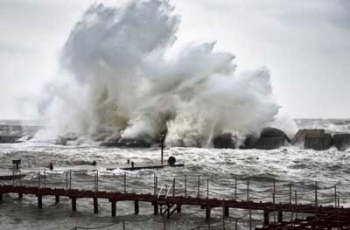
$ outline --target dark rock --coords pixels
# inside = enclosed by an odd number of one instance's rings
[[[18,142],[19,139],[23,137],[19,135],[13,135],[7,134],[9,135],[0,135],[0,143],[14,143]]]
[[[139,139],[131,139],[127,138],[129,139],[122,139],[111,141],[104,142],[100,144],[100,146],[111,147],[121,147],[138,148],[148,148],[152,146],[152,143]]]
[[[255,144],[255,148],[258,149],[262,149],[267,150],[276,149],[281,147],[285,145],[287,141],[288,140],[284,137],[260,137]]]
[[[286,134],[281,130],[274,128],[269,127],[263,129],[258,140],[256,142],[254,146],[255,148],[260,149],[264,149],[268,150],[275,149],[279,148],[283,146],[288,142],[290,142],[290,140]]]
[[[333,137],[333,142],[334,146],[338,148],[339,150],[344,151],[348,148],[350,147],[350,134],[335,134]]]
[[[77,135],[72,133],[69,133],[62,136],[59,136],[56,140],[56,144],[59,145],[67,145],[68,141],[74,141],[78,139],[78,136]]]
[[[214,148],[234,148],[236,147],[235,140],[232,134],[230,133],[225,133],[218,135],[214,137],[212,141]]]
[[[289,142],[290,142],[290,140],[286,133],[281,130],[276,128],[268,127],[263,129],[260,135],[260,138],[276,138],[278,137],[283,138]]]
[[[302,130],[298,130],[298,131],[294,137],[292,141],[293,144],[304,142],[305,142],[306,135],[307,136],[318,136],[326,134],[324,129],[300,129]]]
[[[256,143],[258,139],[259,138],[253,135],[248,135],[245,139],[242,146],[240,146],[240,149],[251,149],[255,148]]]
[[[332,146],[333,142],[333,139],[331,134],[322,134],[320,135],[306,135],[305,138],[304,147],[305,149],[324,150],[328,149]]]

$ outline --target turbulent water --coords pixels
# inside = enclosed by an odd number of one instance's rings
[[[292,201],[295,199],[294,190],[298,191],[297,197],[299,202],[310,203],[314,202],[314,181],[318,181],[319,193],[319,204],[334,204],[334,190],[332,186],[337,185],[338,195],[341,205],[350,206],[350,196],[350,149],[343,152],[332,149],[325,151],[304,150],[296,146],[292,146],[270,151],[256,150],[239,150],[195,148],[167,148],[165,152],[166,156],[175,156],[179,162],[185,162],[185,168],[169,168],[157,170],[143,170],[132,172],[126,172],[128,192],[148,192],[153,193],[153,178],[155,173],[159,179],[159,186],[166,184],[170,185],[173,179],[176,179],[176,194],[184,196],[184,176],[187,175],[187,195],[198,196],[198,175],[200,175],[200,196],[207,197],[207,179],[209,179],[209,197],[234,198],[235,194],[235,178],[238,182],[237,198],[246,200],[246,181],[250,180],[250,200],[272,201],[273,181],[276,180],[276,202],[283,201],[289,202],[289,183],[293,182],[292,193]],[[99,214],[93,214],[92,200],[86,199],[78,199],[78,212],[72,213],[70,200],[62,198],[60,205],[54,204],[54,197],[43,197],[43,210],[38,210],[36,197],[25,195],[21,201],[14,195],[5,195],[0,207],[0,229],[69,229],[76,226],[89,227],[94,227],[117,224],[105,229],[123,229],[121,221],[126,219],[126,229],[163,229],[164,225],[161,217],[154,217],[151,204],[141,202],[140,215],[133,215],[133,202],[119,202],[117,206],[117,218],[110,218],[110,202],[101,200],[99,205],[100,210]],[[0,163],[4,166],[10,164],[12,159],[21,158],[28,175],[21,183],[26,184],[38,184],[37,172],[34,168],[45,166],[53,162],[56,168],[53,172],[47,172],[46,181],[41,176],[41,186],[65,187],[65,175],[59,167],[84,164],[96,160],[98,165],[109,164],[124,164],[129,158],[137,164],[141,162],[159,162],[160,152],[159,148],[145,149],[127,149],[98,147],[96,143],[85,143],[78,146],[57,146],[49,141],[32,141],[15,144],[1,144],[0,153]],[[166,229],[189,229],[199,226],[208,226],[204,219],[206,212],[198,207],[183,206],[182,213],[174,213],[166,223]],[[116,191],[124,191],[123,184],[124,171],[118,170],[110,172],[101,170],[99,174],[99,189],[106,189]],[[302,120],[296,122],[303,127],[335,127],[340,130],[349,132],[348,122],[340,120],[335,121],[323,120]],[[94,189],[95,172],[74,172],[72,178],[72,188]],[[234,229],[234,224],[237,217],[240,229],[249,229],[249,221],[248,211],[242,210],[231,210],[229,218],[225,219],[226,229]],[[212,229],[222,229],[222,213],[221,208],[213,209]],[[262,213],[258,211],[252,211],[253,225],[262,224]]]
[[[216,51],[214,42],[205,43],[190,41],[185,45],[178,44],[176,35],[180,24],[180,15],[174,14],[174,7],[164,0],[134,0],[118,6],[98,4],[92,5],[85,13],[73,29],[62,50],[61,63],[62,70],[60,75],[43,90],[47,93],[41,104],[41,110],[50,127],[59,134],[69,131],[84,135],[88,135],[99,139],[134,138],[148,141],[154,139],[160,132],[167,131],[166,145],[197,147],[209,146],[212,136],[225,132],[231,132],[243,140],[245,135],[259,132],[264,127],[273,125],[293,131],[293,124],[279,116],[279,107],[275,102],[268,69],[262,68],[255,70],[236,70],[235,55],[230,51]]]
[[[20,182],[25,185],[39,185],[66,188],[66,172],[61,167],[81,165],[96,161],[98,165],[111,164],[123,164],[129,159],[137,164],[160,162],[160,152],[158,148],[143,149],[99,148],[99,143],[91,141],[124,138],[151,140],[163,131],[167,131],[166,146],[189,146],[188,148],[170,147],[165,149],[165,156],[175,156],[179,162],[185,163],[185,167],[156,170],[143,170],[132,172],[99,170],[99,190],[123,191],[124,172],[127,179],[127,192],[153,193],[154,174],[159,178],[159,186],[170,186],[175,178],[175,195],[185,195],[184,181],[186,176],[186,195],[217,198],[272,201],[273,184],[276,183],[276,202],[294,200],[305,203],[313,203],[314,181],[319,181],[319,204],[335,204],[334,185],[337,185],[338,196],[343,205],[349,204],[350,150],[341,153],[335,149],[320,151],[304,150],[296,145],[269,151],[253,150],[194,148],[200,146],[208,147],[213,136],[228,131],[240,140],[248,134],[260,132],[262,128],[270,126],[281,128],[289,134],[296,131],[294,122],[280,117],[279,107],[275,102],[269,71],[265,68],[252,71],[237,71],[231,51],[219,52],[215,50],[215,42],[203,43],[196,42],[180,47],[177,43],[176,33],[181,20],[168,1],[152,0],[135,0],[116,7],[97,4],[90,7],[75,26],[63,48],[61,58],[62,74],[44,89],[46,93],[40,106],[48,130],[39,132],[33,140],[21,143],[0,145],[0,173],[4,173],[14,159],[23,159],[23,172],[28,175]],[[86,227],[110,226],[103,229],[123,229],[122,220],[126,221],[126,229],[165,229],[189,229],[209,225],[204,221],[205,211],[197,207],[182,207],[182,213],[175,213],[163,224],[163,217],[153,216],[153,208],[150,204],[141,202],[140,215],[133,215],[133,203],[118,202],[117,218],[110,218],[110,202],[99,200],[99,214],[93,214],[92,201],[88,199],[77,199],[78,212],[72,213],[70,200],[61,198],[61,204],[54,204],[54,197],[43,197],[43,211],[37,208],[36,197],[24,195],[22,201],[13,195],[5,195],[0,205],[0,229],[70,229],[77,226]],[[298,127],[322,127],[333,132],[350,132],[349,122],[341,120],[297,120]],[[73,170],[71,188],[95,189],[96,172]],[[231,210],[230,217],[223,220],[227,229],[233,229],[236,219],[240,229],[248,229],[249,216],[247,210]],[[69,146],[57,146],[54,141],[57,136],[69,132],[77,133],[80,138]],[[222,210],[216,207],[213,211],[213,218],[210,222],[212,229],[222,229]],[[253,226],[261,224],[262,212],[252,211]],[[52,163],[56,166],[53,171],[46,170],[44,175],[38,176],[39,171],[43,175],[43,167]],[[295,197],[294,190],[299,191]]]

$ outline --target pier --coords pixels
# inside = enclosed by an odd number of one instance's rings
[[[38,209],[44,209],[43,197],[52,197],[52,202],[59,203],[62,196],[70,199],[72,213],[79,210],[79,199],[87,198],[92,200],[92,212],[99,213],[99,200],[106,200],[110,205],[110,216],[114,217],[118,215],[118,202],[124,201],[133,203],[134,215],[142,213],[140,202],[147,203],[152,206],[153,214],[169,218],[176,213],[186,212],[187,206],[196,207],[205,213],[205,220],[210,222],[212,209],[221,210],[223,219],[228,217],[238,209],[247,210],[250,214],[248,220],[251,224],[251,211],[258,211],[261,215],[261,226],[254,226],[259,230],[282,229],[308,229],[307,225],[313,229],[320,229],[326,226],[329,229],[341,229],[350,228],[350,221],[346,218],[350,216],[350,209],[340,206],[340,195],[336,185],[328,187],[323,187],[316,182],[306,186],[307,192],[300,185],[277,182],[261,183],[261,192],[254,192],[251,188],[254,182],[248,180],[244,181],[233,179],[222,179],[222,183],[227,185],[227,188],[221,186],[220,190],[228,192],[223,195],[218,195],[218,182],[209,178],[205,179],[200,176],[185,176],[162,180],[153,174],[151,185],[143,187],[134,187],[137,182],[143,181],[143,177],[131,178],[125,174],[116,176],[106,175],[99,175],[98,171],[89,176],[89,180],[75,179],[81,172],[71,170],[60,174],[47,174],[46,170],[34,173],[35,179],[29,181],[21,176],[21,171],[12,174],[19,176],[7,181],[0,181],[0,199],[2,200],[4,194],[18,194],[19,199],[26,195],[36,196]],[[301,219],[302,215],[306,218]]]

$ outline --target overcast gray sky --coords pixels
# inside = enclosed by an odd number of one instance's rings
[[[178,34],[179,43],[194,41],[217,41],[217,50],[227,50],[235,54],[239,71],[265,66],[270,70],[275,95],[284,112],[292,117],[350,117],[350,0],[188,0],[172,0],[171,3],[176,7],[175,11],[180,14],[182,20]],[[58,56],[61,49],[74,25],[89,5],[100,1],[89,0],[59,1],[55,0],[0,0],[0,115],[0,119],[19,118],[34,118],[35,113],[32,105],[39,100],[43,85],[55,76],[59,78]]]

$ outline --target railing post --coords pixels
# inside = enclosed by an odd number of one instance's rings
[[[99,174],[97,169],[96,174],[96,183],[95,187],[96,185],[95,189],[96,193],[99,189]]]
[[[198,193],[197,197],[200,198],[200,176],[198,176]]]
[[[71,189],[72,185],[72,170],[70,170],[69,173],[69,189]]]
[[[337,187],[335,184],[334,189],[334,194],[335,206],[334,206],[336,209],[337,205]]]
[[[235,219],[235,230],[238,230],[238,221],[239,220]]]
[[[225,207],[223,204],[222,217],[223,230],[225,230]]]
[[[19,182],[21,187],[22,185],[22,184],[21,177],[22,179],[21,174],[21,169],[19,169]]]
[[[12,180],[13,188],[15,185],[15,178],[14,180],[15,176],[15,166],[13,166],[12,175]]]
[[[44,169],[44,188],[46,188],[46,169]]]
[[[185,175],[185,183],[184,181],[185,185],[185,197],[187,197],[187,175]]]
[[[126,193],[126,173],[124,173],[123,181],[124,187],[124,193]]]
[[[68,172],[65,173],[66,179],[66,190],[68,190]]]
[[[237,199],[237,180],[235,177],[235,192],[234,197],[235,195],[235,202]]]
[[[247,202],[249,202],[249,185],[250,183],[248,179],[247,184]]]
[[[289,203],[292,204],[292,185],[290,182],[289,187]]]
[[[209,179],[207,179],[207,199],[209,199]]]
[[[249,229],[252,230],[252,216],[251,209],[249,209]]]
[[[40,190],[41,186],[41,173],[39,169],[38,183],[38,187]]]
[[[173,197],[175,197],[175,193],[176,189],[175,187],[176,183],[175,178],[173,178]]]
[[[297,206],[297,192],[295,189],[295,206]],[[296,212],[295,215],[296,215],[295,217],[297,220],[298,216],[298,212]]]
[[[274,219],[274,223],[276,226],[276,219],[275,206],[275,195],[273,192],[273,205]]]
[[[123,230],[126,230],[126,227],[125,220],[123,220]]]
[[[317,186],[317,181],[315,181],[315,206],[317,210],[318,202],[318,194],[317,191],[318,193]]]
[[[154,174],[154,196],[158,195],[156,194],[157,192],[156,177],[156,174]]]

